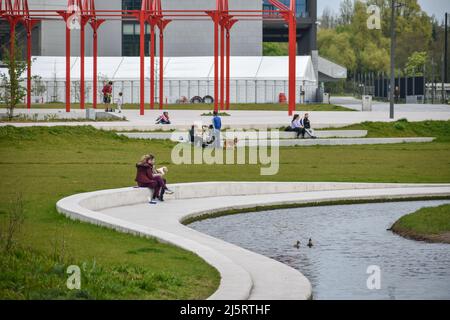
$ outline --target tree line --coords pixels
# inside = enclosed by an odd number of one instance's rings
[[[365,2],[349,0],[341,0],[339,13],[334,13],[328,7],[323,11],[318,32],[318,47],[320,55],[347,68],[351,76],[358,73],[389,73],[390,64],[391,0],[369,0]],[[436,79],[440,81],[443,74],[444,44],[444,34],[445,30],[443,17],[428,16],[421,8],[417,0],[401,0],[402,6],[398,8],[396,19],[397,49],[395,53],[396,75],[421,76],[425,72],[427,77],[434,75]],[[367,10],[372,5],[379,7],[380,29],[368,29],[367,22],[373,12]]]

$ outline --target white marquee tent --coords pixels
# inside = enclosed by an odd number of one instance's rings
[[[284,93],[288,96],[288,57],[231,57],[231,83],[230,94],[232,103],[270,103],[277,102],[279,93]],[[190,99],[195,96],[203,97],[207,95],[214,96],[214,57],[166,57],[164,61],[164,79],[165,99],[168,103],[172,103],[184,96]],[[139,95],[139,57],[98,57],[99,89],[100,93],[104,80],[114,81],[114,97],[122,90],[125,103],[138,103]],[[65,57],[33,57],[32,76],[40,76],[46,88],[45,92],[40,94],[42,101],[63,101],[65,96]],[[305,102],[314,101],[318,84],[310,56],[297,56],[297,102],[301,102],[300,91],[305,90]],[[72,101],[76,103],[79,99],[80,57],[72,57],[71,61]],[[92,57],[86,57],[85,62],[86,96],[87,102],[92,102]],[[150,58],[146,57],[145,62],[145,100],[149,102],[150,91],[149,86]],[[159,58],[156,56],[155,60],[156,80],[159,76]],[[154,93],[158,99],[158,87]]]

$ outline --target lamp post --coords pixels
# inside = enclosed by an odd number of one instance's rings
[[[444,52],[444,79],[445,83],[448,83],[448,13],[445,13],[445,29],[444,36],[445,34],[444,47],[445,45]]]
[[[444,28],[445,26],[444,35],[445,39],[444,40],[444,45],[443,64],[442,87],[442,103],[446,104],[445,92],[446,94],[445,86],[448,82],[448,13],[445,13],[445,19]]]
[[[390,66],[390,119],[394,119],[395,93],[395,58],[396,36],[396,9],[404,6],[404,4],[395,0],[391,0],[391,43]]]

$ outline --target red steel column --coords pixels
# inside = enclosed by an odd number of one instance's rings
[[[84,109],[85,107],[85,19],[83,16],[81,19],[80,44],[80,95],[80,109]]]
[[[151,109],[154,109],[155,91],[155,39],[155,28],[154,24],[151,24],[151,31],[150,50],[150,54],[151,58],[150,65],[150,103]]]
[[[218,67],[219,63],[219,51],[218,44],[219,30],[219,26],[218,22],[219,18],[219,14],[217,10],[213,15],[214,23],[214,97],[214,110],[218,112],[218,104],[219,92],[218,83],[219,79],[218,75],[219,69]]]
[[[97,30],[96,28],[93,32],[93,108],[96,109],[97,107],[97,91],[98,81],[97,76],[98,72],[97,68],[98,46],[98,37]]]
[[[31,25],[30,28],[27,28],[27,109],[31,109],[31,44],[32,46],[31,39]]]
[[[66,26],[66,112],[70,112],[71,106],[70,96],[71,82],[71,67],[71,51],[70,53],[71,47],[71,40],[70,38],[71,34],[70,30],[68,26]]]
[[[7,19],[10,25],[10,56],[13,60],[14,59],[15,53],[16,28],[17,24],[21,19],[23,17],[17,16],[7,16]]]
[[[145,79],[145,69],[144,71],[145,63],[145,19],[144,12],[141,11],[140,14],[139,18],[140,22],[140,115],[144,115],[145,111],[145,91],[144,93],[145,85],[144,87]]]
[[[65,11],[57,11],[57,12],[64,20],[66,24],[66,95],[65,93],[66,99],[66,112],[70,112],[71,105],[70,96],[71,79],[70,70],[70,59],[71,55],[70,51],[71,47],[70,34],[71,34],[70,29],[67,23],[72,14]]]
[[[296,108],[296,9],[296,0],[291,0],[291,4],[289,16],[289,115],[293,115]]]
[[[227,28],[226,33],[226,110],[230,110],[230,32],[229,28]]]
[[[222,23],[221,28],[221,33],[220,37],[221,37],[220,64],[220,109],[223,110],[225,109],[224,99],[225,97],[224,93],[225,81],[225,71],[224,73],[225,65],[224,67],[225,61],[225,29]]]
[[[14,16],[10,22],[10,55],[11,59],[14,59],[15,51],[15,37],[16,25],[16,21]]]
[[[31,92],[32,88],[31,81],[31,66],[32,44],[32,30],[35,24],[36,25],[39,21],[40,20],[27,18],[23,21],[23,23],[26,29],[27,35],[27,108],[31,110]]]
[[[160,62],[159,83],[160,81],[159,88],[159,108],[163,110],[164,104],[164,33],[165,27],[173,20],[167,20],[160,19],[158,23],[159,28],[160,32],[159,36],[160,38]]]
[[[98,64],[97,60],[98,56],[98,28],[99,28],[101,24],[105,22],[105,20],[101,19],[94,19],[89,22],[93,30],[93,108],[96,110],[97,106],[98,74]]]
[[[159,82],[159,109],[162,110],[164,105],[164,75],[163,77],[164,71],[164,37],[163,33],[164,31],[164,27],[162,26],[161,25],[159,37],[160,39],[160,61]]]

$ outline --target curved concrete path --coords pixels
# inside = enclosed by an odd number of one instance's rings
[[[391,184],[323,183],[228,182],[207,182],[171,185],[176,194],[165,202],[153,205],[147,204],[148,189],[128,188],[100,191],[75,195],[61,200],[57,204],[58,211],[71,218],[109,227],[124,232],[156,238],[162,241],[196,253],[220,272],[221,280],[220,287],[209,299],[266,299],[270,300],[281,299],[310,299],[312,294],[311,284],[299,271],[274,260],[193,230],[181,223],[187,219],[227,210],[236,210],[261,206],[284,205],[329,202],[348,200],[372,200],[450,197],[450,184],[431,185]]]

